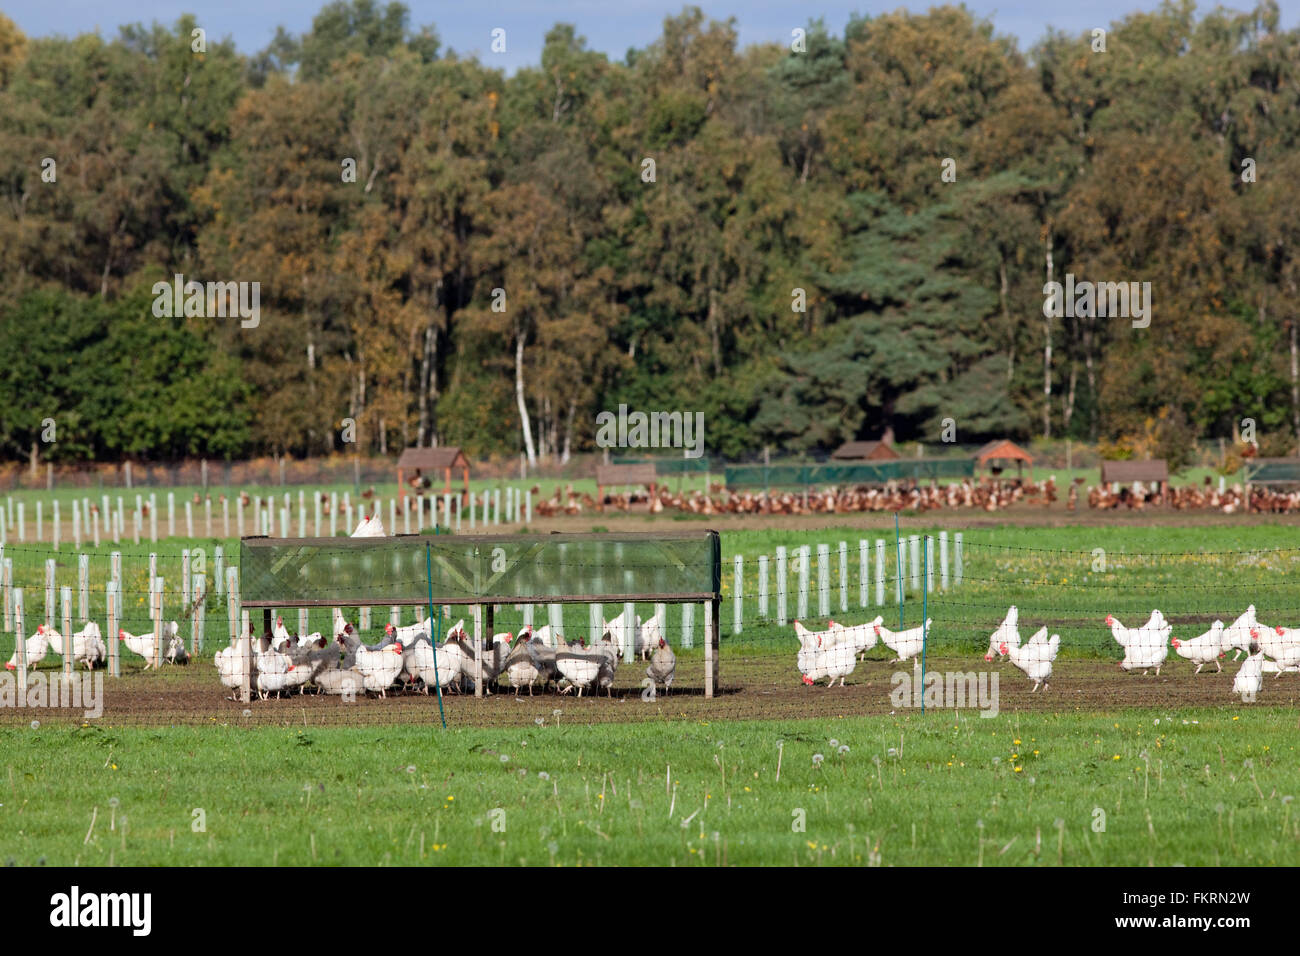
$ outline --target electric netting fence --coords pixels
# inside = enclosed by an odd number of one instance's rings
[[[1300,683],[1300,632],[1286,630],[1300,619],[1300,548],[1165,551],[1057,550],[1005,544],[998,531],[906,533],[855,537],[801,532],[786,545],[741,552],[713,532],[647,535],[418,535],[380,538],[258,539],[169,550],[146,545],[54,554],[49,547],[7,545],[0,554],[4,654],[33,674],[84,671],[88,663],[109,673],[106,713],[119,720],[317,720],[334,723],[437,720],[439,694],[450,724],[794,716],[897,712],[900,706],[952,705],[914,692],[932,674],[993,680],[1003,706],[1059,710],[1240,704],[1232,688],[1255,634],[1267,678],[1259,694],[1266,703],[1294,703]],[[94,622],[105,644],[102,661],[74,640],[43,648],[35,632],[79,633]],[[1046,646],[1056,637],[1049,668],[1025,647]],[[324,669],[360,673],[350,688],[327,676]],[[385,650],[393,659],[357,669],[356,660]],[[422,642],[433,654],[410,662],[405,655]],[[233,650],[248,657],[231,672],[228,667]]]

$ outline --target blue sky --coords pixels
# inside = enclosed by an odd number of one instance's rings
[[[658,37],[664,16],[679,12],[685,4],[674,0],[500,0],[408,0],[412,25],[434,24],[446,46],[465,54],[476,53],[483,62],[510,70],[538,62],[543,35],[555,22],[574,22],[590,46],[620,60],[630,46],[644,47]],[[232,36],[241,51],[248,53],[264,48],[281,24],[296,34],[306,31],[325,0],[179,0],[135,0],[126,4],[95,0],[0,0],[0,8],[30,37],[97,31],[111,39],[123,23],[159,21],[171,25],[183,12],[193,12],[212,37]],[[930,0],[913,0],[872,3],[859,0],[814,0],[804,3],[767,0],[700,0],[697,4],[713,19],[737,18],[741,45],[767,41],[788,42],[791,29],[820,14],[834,33],[840,33],[853,11],[873,15],[903,7],[919,13],[935,4]],[[1048,25],[1073,33],[1105,26],[1131,12],[1156,10],[1159,0],[971,0],[965,5],[980,17],[991,19],[998,33],[1016,35],[1023,50],[1042,37]],[[1280,0],[1283,28],[1293,28],[1300,19],[1300,0]],[[507,53],[489,53],[490,33],[495,26],[507,29]],[[1229,0],[1223,5],[1244,10],[1253,6],[1253,0]],[[1215,4],[1203,1],[1197,9],[1210,10]]]

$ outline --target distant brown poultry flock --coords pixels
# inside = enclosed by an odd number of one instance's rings
[[[1018,503],[1049,508],[1059,499],[1055,480],[1051,477],[1039,483],[1010,480],[960,481],[944,485],[826,488],[808,492],[780,491],[731,491],[718,482],[703,490],[674,494],[664,487],[653,496],[646,489],[619,494],[607,493],[599,503],[590,493],[577,493],[571,484],[534,504],[540,517],[643,510],[658,514],[667,509],[696,514],[752,514],[789,515],[978,509],[991,513]],[[1068,486],[1065,510],[1077,510],[1081,496],[1092,509],[1123,509],[1170,508],[1176,510],[1218,510],[1224,513],[1286,513],[1300,510],[1300,491],[1282,492],[1255,487],[1247,500],[1245,488],[1238,483],[1220,492],[1210,485],[1173,487],[1166,493],[1138,482],[1112,490],[1104,486],[1085,486],[1081,477]],[[541,495],[541,487],[533,486],[532,494]]]

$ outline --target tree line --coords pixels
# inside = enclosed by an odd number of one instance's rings
[[[1299,224],[1291,197],[1300,173],[1300,30],[1280,30],[1277,3],[1200,14],[1185,0],[1076,36],[1050,30],[1027,52],[961,7],[853,18],[838,33],[813,19],[784,44],[737,45],[737,26],[689,7],[665,20],[658,40],[612,61],[564,23],[548,31],[539,64],[512,74],[443,47],[434,27],[413,27],[404,5],[350,0],[325,5],[303,36],[281,31],[263,52],[242,56],[229,40],[196,39],[197,21],[121,27],[118,37],[27,38],[0,15],[0,354],[0,456],[92,459],[330,453],[349,419],[364,450],[390,454],[407,445],[460,444],[472,455],[500,453],[559,459],[594,447],[597,413],[619,407],[704,413],[708,454],[809,453],[884,431],[935,443],[949,418],[961,441],[1074,437],[1125,453],[1183,455],[1195,437],[1235,436],[1248,419],[1267,450],[1289,451],[1300,435]],[[260,283],[260,321],[154,314],[152,287],[185,280]],[[1150,284],[1150,326],[1079,310],[1046,315],[1044,286],[1077,281]],[[58,442],[41,442],[52,418]]]

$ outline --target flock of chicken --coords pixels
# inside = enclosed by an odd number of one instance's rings
[[[1205,633],[1186,641],[1172,637],[1172,627],[1157,608],[1143,626],[1136,628],[1126,627],[1111,614],[1104,621],[1125,654],[1118,667],[1126,671],[1160,672],[1172,647],[1177,655],[1197,664],[1195,674],[1211,662],[1221,671],[1221,659],[1235,649],[1234,661],[1247,654],[1234,680],[1233,693],[1250,702],[1261,688],[1263,673],[1300,672],[1300,629],[1262,626],[1257,620],[1253,604],[1229,626],[1216,619]],[[895,653],[897,663],[919,657],[928,635],[930,624],[896,632],[884,627],[880,616],[863,624],[847,627],[832,621],[825,631],[811,631],[796,620],[793,627],[800,646],[796,662],[804,683],[810,685],[826,677],[831,688],[837,678],[843,687],[845,678],[879,641]],[[1007,658],[1034,682],[1033,692],[1047,686],[1062,639],[1043,626],[1022,644],[1019,631],[1018,608],[1012,605],[1003,621],[991,635],[984,661]]]
[[[108,651],[98,624],[88,620],[81,630],[72,635],[71,654],[73,661],[89,670],[107,663]],[[26,662],[28,669],[35,669],[51,651],[60,658],[64,653],[63,636],[56,629],[42,624],[25,640]],[[168,663],[187,664],[190,656],[179,634],[179,625],[175,620],[163,624],[161,629],[163,645],[162,660]],[[154,665],[156,641],[153,631],[135,635],[119,629],[119,637],[130,651],[144,658],[146,670]],[[18,647],[4,667],[15,672],[18,664]]]
[[[1038,483],[1012,479],[971,480],[904,487],[892,483],[882,487],[854,486],[828,487],[806,493],[733,491],[718,483],[706,490],[674,494],[662,487],[653,495],[645,489],[619,494],[608,493],[600,501],[588,493],[578,494],[570,484],[563,492],[558,485],[550,499],[540,499],[534,508],[541,517],[572,516],[585,512],[629,511],[636,507],[647,507],[652,514],[671,509],[694,514],[732,514],[785,515],[973,509],[994,512],[1018,503],[1051,507],[1059,498],[1054,476]],[[1112,489],[1105,485],[1084,487],[1084,478],[1076,478],[1067,488],[1065,510],[1075,511],[1082,501],[1092,510],[1166,508],[1177,510],[1212,510],[1224,513],[1286,513],[1300,510],[1300,491],[1284,492],[1235,484],[1220,491],[1210,483],[1167,488],[1137,482]],[[534,486],[531,493],[540,494],[540,487]]]
[[[213,659],[224,686],[239,689],[246,677],[261,699],[297,691],[353,697],[371,694],[386,698],[389,693],[440,688],[453,693],[471,692],[480,679],[487,694],[505,678],[517,695],[525,685],[531,697],[538,682],[544,693],[553,683],[560,694],[606,691],[609,696],[628,640],[633,641],[634,653],[649,663],[646,678],[668,694],[675,678],[676,657],[660,632],[656,618],[631,625],[624,615],[605,623],[601,640],[590,647],[582,639],[570,643],[548,625],[535,630],[526,625],[517,636],[508,632],[494,634],[478,656],[461,620],[449,629],[443,642],[433,640],[430,619],[403,627],[386,624],[384,638],[376,644],[365,644],[336,608],[332,643],[318,632],[302,637],[289,633],[279,617],[272,632],[261,637],[254,652],[246,657],[236,643],[218,652]]]

